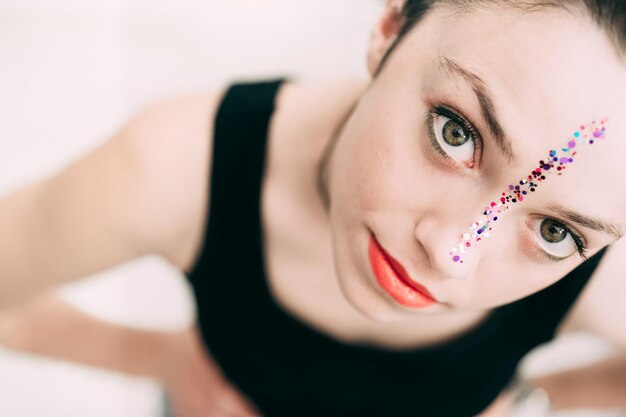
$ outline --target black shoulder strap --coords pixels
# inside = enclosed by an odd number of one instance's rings
[[[261,181],[264,169],[267,137],[270,120],[274,109],[274,102],[277,91],[283,80],[274,80],[265,82],[232,84],[226,92],[217,113],[214,126],[209,208],[203,246],[189,278],[194,284],[205,280],[193,279],[195,275],[205,275],[209,253],[215,254],[214,248],[224,247],[224,240],[245,230],[258,229],[260,220],[256,214],[259,203]]]

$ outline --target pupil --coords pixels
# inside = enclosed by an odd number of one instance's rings
[[[541,232],[542,238],[551,243],[557,243],[562,241],[566,238],[568,233],[566,229],[562,225],[555,221],[550,219],[545,219],[541,225]]]
[[[464,144],[469,140],[469,136],[464,128],[458,123],[452,120],[448,120],[443,127],[443,138],[445,142],[451,146],[460,146]]]

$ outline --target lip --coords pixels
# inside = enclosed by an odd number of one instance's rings
[[[384,250],[372,233],[369,242],[368,253],[373,272],[379,284],[395,301],[404,306],[415,308],[425,308],[438,302],[429,292],[425,287],[412,280],[402,265]]]

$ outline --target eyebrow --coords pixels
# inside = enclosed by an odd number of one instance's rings
[[[588,228],[594,230],[608,234],[616,239],[620,239],[623,235],[622,228],[618,225],[613,224],[589,217],[579,213],[569,210],[558,204],[548,206],[548,209],[559,214],[568,220]]]
[[[482,115],[486,122],[492,135],[495,139],[497,146],[508,161],[511,162],[516,159],[512,149],[512,145],[498,120],[497,115],[489,89],[484,80],[474,73],[464,68],[457,62],[445,56],[440,56],[436,62],[436,68],[441,69],[461,77],[470,84],[478,100]]]

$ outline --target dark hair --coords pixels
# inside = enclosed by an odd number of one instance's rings
[[[620,56],[626,54],[626,0],[528,0],[524,1],[506,0],[405,0],[400,13],[402,20],[402,25],[396,38],[381,60],[377,73],[381,70],[390,55],[405,36],[422,18],[428,10],[439,4],[444,4],[460,11],[487,4],[508,6],[526,10],[533,10],[549,8],[560,8],[569,11],[576,11],[581,12],[588,17],[604,30],[615,46]]]

